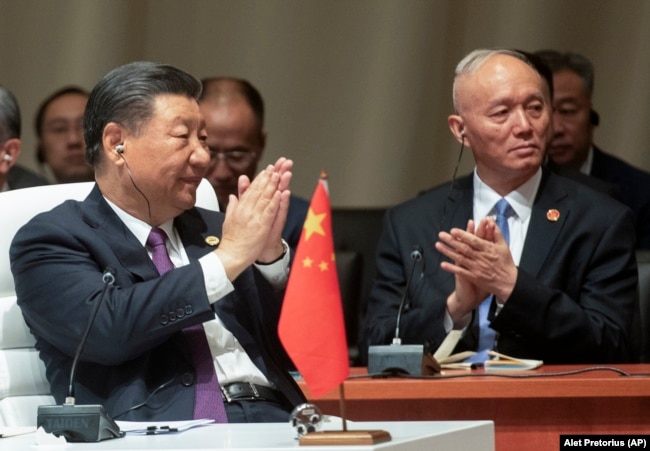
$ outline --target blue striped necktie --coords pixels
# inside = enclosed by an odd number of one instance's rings
[[[489,359],[487,352],[494,348],[496,337],[496,331],[490,327],[490,322],[488,317],[493,296],[492,293],[479,305],[479,335],[478,354],[471,360],[482,362]],[[512,208],[505,198],[501,198],[496,204],[494,208],[496,215],[495,221],[501,232],[506,242],[509,244],[509,231],[508,218],[513,212]]]

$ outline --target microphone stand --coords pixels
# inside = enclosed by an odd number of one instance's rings
[[[401,345],[400,330],[401,315],[407,304],[408,292],[417,263],[422,259],[422,250],[420,246],[416,245],[410,255],[412,261],[405,288],[398,310],[395,334],[391,345],[377,345],[369,346],[368,355],[368,374],[373,375],[384,375],[407,374],[416,376],[433,374],[441,370],[439,363],[431,356],[425,353],[423,344]]]
[[[39,406],[37,413],[37,426],[42,427],[47,432],[58,436],[62,436],[69,442],[96,442],[108,439],[124,437],[125,433],[120,430],[119,426],[108,416],[102,405],[76,405],[74,395],[74,378],[78,362],[90,331],[109,285],[113,284],[115,280],[115,270],[110,267],[106,267],[102,278],[104,286],[99,298],[94,307],[90,318],[75,354],[71,370],[68,394],[63,405],[45,406]]]

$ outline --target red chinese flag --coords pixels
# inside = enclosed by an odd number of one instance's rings
[[[349,362],[340,289],[334,255],[331,221],[331,208],[325,180],[321,179],[313,196],[293,262],[286,291],[278,328],[280,338],[286,350],[302,376],[314,397],[318,398],[344,381],[349,376]]]

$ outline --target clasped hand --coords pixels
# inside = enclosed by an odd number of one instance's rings
[[[274,165],[269,165],[256,176],[252,181],[245,175],[240,176],[238,183],[239,197],[231,195],[226,209],[221,240],[219,248],[215,251],[222,261],[229,280],[233,280],[247,267],[255,262],[266,263],[276,260],[283,252],[281,236],[286,220],[289,204],[290,193],[289,188],[293,161],[283,157],[278,159]]]
[[[453,274],[455,278],[455,291],[447,298],[447,309],[455,325],[473,310],[490,294],[495,294],[497,298],[505,302],[513,290],[517,276],[517,268],[514,262],[507,243],[493,218],[483,218],[476,228],[473,220],[469,220],[465,231],[456,227],[449,232],[440,232],[438,236],[439,240],[435,245],[436,249],[452,261],[442,261],[441,268]]]

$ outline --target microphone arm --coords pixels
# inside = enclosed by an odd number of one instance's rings
[[[87,340],[88,336],[104,298],[107,288],[115,282],[115,269],[110,266],[107,266],[103,274],[102,279],[104,285],[98,301],[95,304],[88,323],[80,341],[74,356],[70,374],[68,391],[68,395],[65,400],[66,405],[75,405],[74,390],[74,384],[76,369],[82,352]]]
[[[422,258],[422,249],[419,245],[415,245],[410,255],[411,260],[411,264],[404,291],[398,310],[395,333],[392,343],[397,345],[401,344],[400,331],[401,315],[407,303],[408,292],[417,264]]]
[[[424,352],[423,344],[401,345],[400,330],[401,316],[403,311],[408,305],[408,293],[418,262],[423,261],[422,249],[419,245],[415,245],[410,255],[411,263],[407,277],[404,292],[399,305],[397,317],[395,335],[391,345],[370,345],[368,351],[368,374],[384,376],[404,373],[416,376],[433,374],[440,371],[440,365],[433,357]]]
[[[41,427],[47,432],[58,436],[62,436],[69,442],[96,442],[109,439],[125,437],[125,434],[106,412],[102,405],[75,405],[74,390],[74,383],[76,368],[88,336],[109,285],[113,284],[115,280],[115,270],[109,266],[104,271],[102,278],[104,285],[99,298],[96,302],[87,325],[74,356],[71,370],[68,394],[63,405],[46,405],[38,406],[37,415],[37,427]]]

